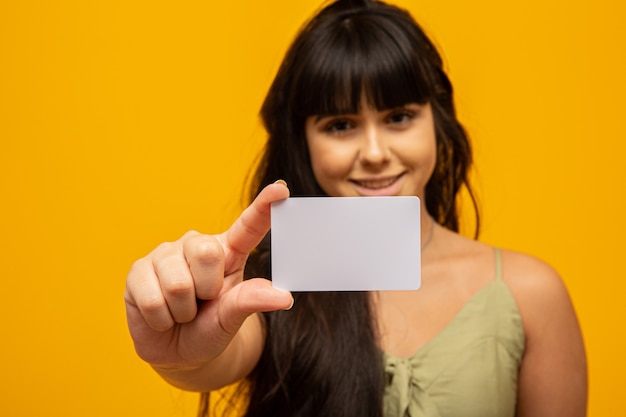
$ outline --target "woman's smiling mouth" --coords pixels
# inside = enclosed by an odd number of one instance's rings
[[[378,178],[352,179],[349,181],[357,186],[361,194],[368,195],[395,195],[399,190],[401,183],[400,179],[404,176],[405,172],[399,175],[390,177],[389,176]]]

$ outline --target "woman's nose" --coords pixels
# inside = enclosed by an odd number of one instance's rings
[[[390,150],[383,134],[377,126],[368,126],[364,131],[364,135],[362,139],[362,144],[359,157],[360,156],[361,163],[368,165],[379,165],[384,164],[389,161],[390,155]]]

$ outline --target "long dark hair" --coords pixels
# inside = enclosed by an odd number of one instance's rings
[[[432,176],[427,184],[424,197],[427,210],[437,222],[454,231],[459,231],[458,192],[465,186],[476,208],[467,175],[473,158],[468,137],[456,117],[452,86],[444,71],[441,57],[425,33],[405,10],[378,1],[338,0],[324,8],[303,27],[288,51],[262,106],[261,116],[268,135],[266,147],[254,176],[251,191],[251,199],[266,185],[280,178],[288,183],[292,196],[326,195],[313,176],[305,135],[305,119],[312,115],[358,113],[363,93],[371,106],[377,109],[388,109],[411,103],[430,103],[433,111],[437,144],[437,163]],[[376,323],[367,293],[297,293],[292,311],[263,313],[267,335],[263,352],[258,364],[246,381],[249,403],[245,417],[276,416],[382,416],[382,400],[384,381],[381,352],[377,344]],[[269,276],[269,235],[250,256],[246,270],[246,277]]]

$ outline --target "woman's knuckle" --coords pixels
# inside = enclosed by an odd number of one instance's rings
[[[204,261],[209,261],[211,262],[219,260],[223,257],[224,253],[222,247],[216,239],[204,239],[198,243],[197,249],[199,258]]]
[[[171,242],[167,241],[168,242],[163,242],[158,245],[155,251],[155,254],[162,253],[169,253],[175,250],[176,244],[175,242]]]
[[[182,261],[180,258],[171,254],[160,256],[153,259],[154,268],[158,275],[165,274],[169,273],[169,271],[173,271],[177,269]]]
[[[166,294],[175,298],[183,298],[192,294],[195,292],[193,283],[189,280],[183,279],[175,279],[163,284],[163,289]]]
[[[189,246],[186,252],[188,255],[197,261],[204,264],[212,264],[221,261],[224,257],[224,252],[222,247],[218,240],[214,236],[199,235],[189,242]]]
[[[194,230],[188,230],[182,237],[182,239],[187,239],[192,238],[199,235],[200,234],[198,231]]]
[[[136,275],[140,275],[145,270],[146,266],[147,263],[145,258],[141,258],[134,261],[131,266],[127,277],[131,278]]]
[[[144,297],[138,304],[141,311],[143,311],[144,315],[151,316],[157,315],[161,313],[167,309],[167,305],[165,301],[162,297],[156,296],[150,297]]]

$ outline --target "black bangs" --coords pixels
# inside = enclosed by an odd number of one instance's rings
[[[311,33],[309,45],[302,45],[298,59],[302,60],[296,65],[303,70],[293,78],[291,102],[294,112],[302,117],[315,115],[352,114],[359,112],[363,93],[371,107],[380,110],[399,107],[408,103],[425,103],[434,96],[425,65],[427,51],[407,36],[406,30],[412,28],[402,27],[402,22],[364,12],[340,17],[340,21],[326,22]]]

